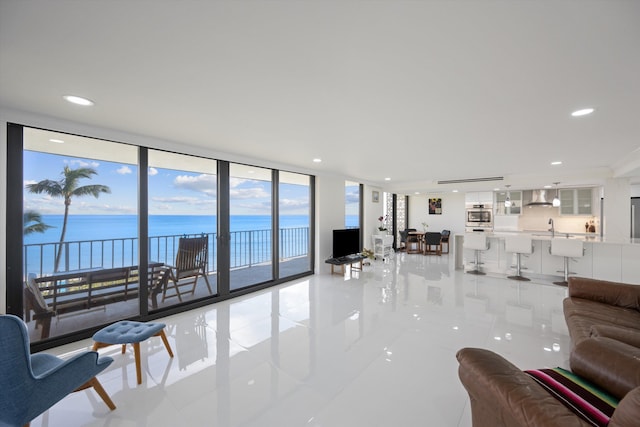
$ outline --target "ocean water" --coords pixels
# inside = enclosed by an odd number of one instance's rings
[[[137,215],[70,215],[68,219],[65,241],[116,239],[137,237],[138,232]],[[217,221],[216,216],[184,215],[150,215],[149,220],[149,236],[158,236],[209,233],[216,232]],[[53,227],[49,229],[44,233],[35,233],[25,236],[24,244],[34,244],[58,242],[63,224],[63,215],[43,215],[42,219],[44,223]],[[271,216],[267,215],[237,215],[231,217],[231,231],[266,230],[271,229]],[[280,219],[280,228],[286,228],[305,227],[309,225],[309,218],[305,215],[282,215]]]
[[[106,268],[137,264],[138,245],[137,241],[138,227],[136,215],[69,215],[65,239],[66,245],[58,271],[74,270],[101,267]],[[150,215],[149,219],[150,259],[171,264],[175,257],[178,238],[168,238],[163,236],[199,235],[204,234],[209,235],[209,267],[216,270],[215,236],[217,224],[215,216],[179,215]],[[271,217],[267,215],[231,215],[231,267],[238,267],[271,261]],[[32,233],[24,237],[25,273],[48,274],[54,272],[55,247],[60,238],[63,222],[63,215],[42,215],[43,222],[53,227],[42,233]],[[309,217],[305,215],[281,215],[280,220],[281,234],[287,243],[281,245],[281,255],[286,257],[299,256],[308,252],[308,233],[303,230],[309,226]]]
[[[68,219],[63,255],[58,271],[76,270],[100,267],[107,268],[137,264],[138,243],[137,238],[138,230],[137,215],[70,215]],[[209,235],[209,270],[217,270],[217,261],[215,236],[217,224],[215,216],[179,215],[150,215],[149,220],[149,255],[151,260],[172,264],[175,258],[179,235]],[[271,261],[271,215],[237,215],[231,217],[230,263],[232,268],[254,265]],[[63,226],[63,215],[42,215],[43,222],[53,227],[42,233],[32,233],[24,237],[24,274],[35,273],[39,275],[50,274],[54,271],[55,249]],[[309,217],[305,215],[280,215],[280,257],[286,258],[307,255],[309,246]],[[358,227],[358,215],[345,218],[345,227]]]

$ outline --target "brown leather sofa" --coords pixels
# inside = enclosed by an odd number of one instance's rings
[[[640,286],[590,279],[571,277],[569,281],[569,295],[563,303],[565,316],[572,342],[570,361],[571,371],[621,399],[609,423],[609,427],[623,427],[640,426]],[[484,349],[464,348],[457,353],[460,380],[470,396],[473,427],[524,426],[557,427],[592,426],[565,406],[520,369],[495,353]]]
[[[630,391],[640,385],[640,286],[586,278],[572,277],[569,280],[569,295],[563,302],[563,308],[572,343],[570,362],[571,372],[588,379],[618,398],[622,398]]]

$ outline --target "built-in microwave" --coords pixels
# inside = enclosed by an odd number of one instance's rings
[[[485,208],[470,208],[466,210],[466,227],[483,227],[485,228],[492,227],[493,222],[492,219],[492,213],[491,209]]]

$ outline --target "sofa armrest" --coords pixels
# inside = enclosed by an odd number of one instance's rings
[[[474,348],[463,348],[456,355],[459,362],[459,377],[470,397],[474,427],[498,427],[502,426],[515,427],[521,426],[570,427],[585,427],[590,425],[577,416],[545,390],[524,372],[497,354],[487,350]]]
[[[597,324],[590,327],[590,337],[605,337],[628,344],[635,347],[640,347],[640,324],[637,329],[622,326],[612,325],[603,325]]]
[[[577,343],[570,357],[570,364],[572,372],[592,382],[607,391],[614,396],[620,399],[632,390],[640,385],[640,348],[606,337],[593,337]]]
[[[638,421],[640,418],[640,387],[637,387],[628,393],[619,403],[609,423],[608,427],[621,427],[637,425]]]
[[[636,285],[579,277],[569,277],[568,288],[569,297],[576,298],[581,298],[616,306],[640,310],[640,285]]]

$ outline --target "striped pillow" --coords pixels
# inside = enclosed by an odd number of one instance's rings
[[[608,425],[610,419],[618,404],[619,400],[605,392],[589,382],[562,368],[557,368],[553,369],[546,369],[530,370],[524,371],[556,398],[571,410],[586,421],[597,427],[603,427]]]

